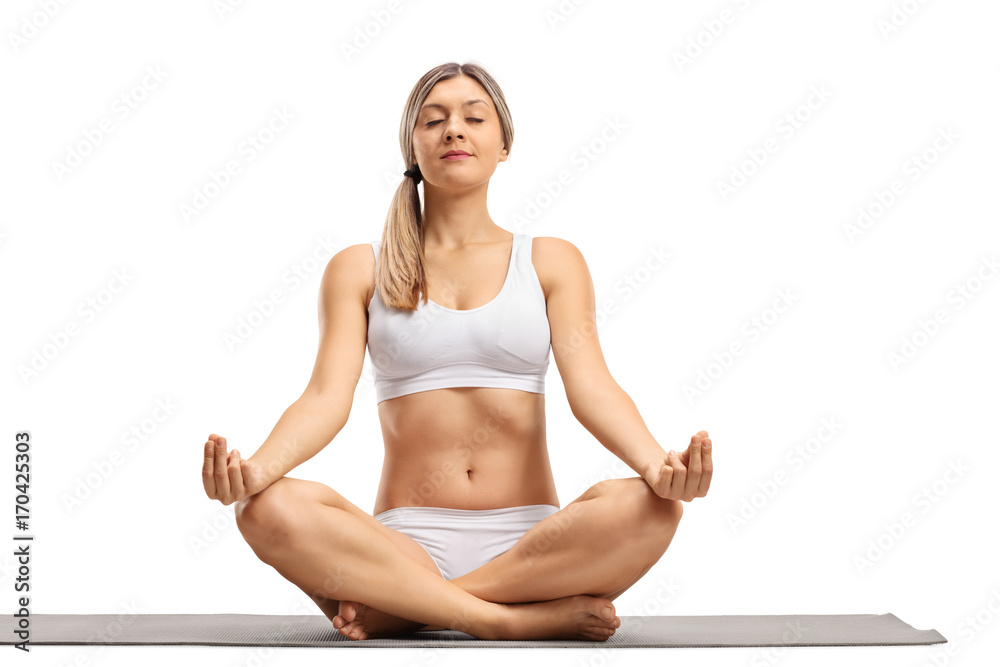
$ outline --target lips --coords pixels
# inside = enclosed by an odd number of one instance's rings
[[[457,150],[450,150],[441,157],[447,157],[455,155],[471,156],[471,154],[465,151]]]

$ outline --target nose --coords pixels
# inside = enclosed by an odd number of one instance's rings
[[[464,138],[462,134],[455,129],[453,125],[459,122],[453,115],[446,122],[445,131],[446,129],[446,137],[449,141],[455,138]]]

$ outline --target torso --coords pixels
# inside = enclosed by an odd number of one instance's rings
[[[482,387],[457,387],[418,392],[386,400],[377,406],[386,451],[373,515],[396,507],[414,506],[483,509],[539,504],[559,505],[545,438],[544,395],[513,389]],[[451,254],[425,248],[428,298],[447,309],[469,310],[487,303],[499,293],[508,268],[511,239],[509,233],[504,240]],[[536,252],[537,242],[532,247],[533,263],[544,293],[549,294]],[[366,298],[366,305],[370,303],[375,287],[372,279]]]

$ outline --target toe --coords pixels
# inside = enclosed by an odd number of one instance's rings
[[[346,622],[350,622],[354,620],[358,611],[358,604],[352,601],[341,601],[338,611],[339,611],[339,616],[343,618]]]

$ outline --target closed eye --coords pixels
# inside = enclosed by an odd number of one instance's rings
[[[473,118],[468,118],[465,120],[473,121],[479,123],[481,123],[485,121],[483,119]],[[439,120],[435,120],[437,121],[432,121],[425,124],[429,126],[443,121]]]

